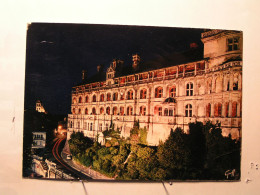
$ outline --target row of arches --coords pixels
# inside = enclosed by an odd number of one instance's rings
[[[92,97],[90,100],[90,95],[85,96],[84,101],[82,96],[81,96],[77,99],[75,96],[73,99],[73,104],[80,103],[96,102],[98,101],[102,102],[107,101],[112,101],[125,100],[130,100],[134,99],[134,91],[130,89],[130,90],[127,91],[126,96],[124,93],[120,93],[116,92],[112,94],[113,93],[105,93],[107,94],[102,93],[99,98],[99,101],[96,94],[92,95]],[[160,86],[155,88],[155,98],[162,98],[163,96],[163,87]],[[147,95],[148,93],[146,88],[142,88],[139,92],[139,98],[142,99],[147,99],[148,96]],[[170,87],[169,88],[168,92],[169,96],[170,97],[175,97],[176,95],[176,85],[174,85]],[[192,95],[193,93],[193,84],[189,84],[188,87],[189,92],[187,92],[187,94]]]
[[[214,78],[211,77],[207,79],[206,84],[206,89],[208,93],[212,93],[213,92],[218,93],[224,91],[235,91],[241,89],[241,76],[242,75],[237,73],[233,75],[229,74],[231,75],[228,74],[224,76],[219,75]]]
[[[238,115],[238,104],[236,101],[232,101],[231,108],[229,102],[224,103],[224,108],[221,103],[216,103],[212,106],[209,102],[206,106],[206,112],[205,116],[208,117],[237,117]],[[127,106],[126,109],[123,105],[118,108],[117,106],[112,107],[108,106],[106,107],[100,107],[98,112],[94,106],[92,109],[85,108],[85,110],[84,110],[80,108],[76,111],[75,107],[74,109],[73,107],[72,113],[75,114],[83,114],[87,115],[89,114],[94,115],[98,114],[117,115],[126,115],[130,116],[133,115],[133,107],[131,106]],[[154,115],[163,116],[174,116],[176,113],[175,107],[166,108],[165,107],[163,111],[163,107],[157,104],[154,108]],[[193,115],[193,108],[192,104],[186,104],[185,107],[184,113],[185,117],[192,117]],[[146,116],[147,114],[147,107],[143,105],[138,108],[139,114],[141,116]]]
[[[231,115],[230,112],[230,104],[229,102],[225,102],[224,104],[224,108],[223,110],[223,105],[220,103],[218,103],[214,104],[214,109],[213,116],[216,117],[223,117],[221,116],[227,117],[231,117],[233,118],[238,116],[238,103],[235,101],[233,101],[231,105]],[[212,115],[212,110],[211,112],[212,107],[210,103],[209,102],[206,106],[206,117],[211,117]]]

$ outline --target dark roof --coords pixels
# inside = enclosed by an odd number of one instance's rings
[[[164,56],[162,55],[158,55],[152,60],[144,62],[143,63],[142,59],[138,66],[138,69],[134,70],[132,67],[132,64],[128,65],[123,65],[122,69],[120,72],[116,72],[116,77],[126,76],[128,75],[159,69],[187,63],[192,62],[203,60],[203,47],[199,47],[197,48],[193,48],[187,51],[180,53],[174,53],[168,54]],[[91,77],[82,82],[77,85],[79,85],[97,82],[104,81],[106,80],[106,72],[102,71],[97,73]]]

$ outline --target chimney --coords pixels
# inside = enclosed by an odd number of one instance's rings
[[[140,62],[140,56],[137,54],[136,54],[132,55],[132,57],[133,62],[132,66],[134,70],[138,69],[138,66]]]
[[[87,78],[87,71],[86,70],[82,70],[82,81],[85,81]]]

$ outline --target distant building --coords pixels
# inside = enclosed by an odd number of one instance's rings
[[[123,61],[114,59],[104,75],[98,66],[98,72],[94,78],[87,79],[84,71],[83,82],[73,88],[72,93],[71,112],[68,116],[68,139],[72,132],[82,132],[87,136],[91,138],[96,138],[97,136],[102,139],[102,131],[108,129],[112,121],[116,129],[121,130],[121,136],[126,137],[130,137],[130,131],[133,126],[135,121],[139,120],[140,127],[148,129],[147,142],[151,145],[158,145],[160,140],[165,141],[170,134],[170,130],[180,127],[186,132],[188,132],[188,124],[191,122],[200,121],[204,123],[207,121],[220,122],[224,136],[231,135],[233,139],[239,138],[241,129],[242,102],[242,32],[238,31],[218,30],[211,30],[201,33],[201,39],[204,45],[204,56],[196,59],[189,57],[195,54],[198,45],[192,43],[189,56],[179,55],[183,58],[188,60],[179,63],[179,58],[176,58],[163,67],[161,64],[152,67],[148,65],[142,67],[140,56],[136,54],[132,56],[133,60],[132,66],[123,66]]]
[[[36,103],[36,111],[38,112],[45,113],[46,112],[41,101],[39,100],[37,100]]]
[[[33,140],[32,147],[33,149],[44,148],[45,148],[46,144],[46,132],[32,132],[33,136]]]

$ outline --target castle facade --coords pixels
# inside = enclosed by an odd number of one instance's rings
[[[122,74],[124,68],[123,61],[119,60],[113,60],[108,69],[104,73],[104,77],[100,76],[96,76],[94,80],[87,80],[84,70],[82,76],[83,82],[73,88],[72,93],[71,114],[68,115],[68,139],[73,131],[80,131],[90,138],[96,138],[98,134],[99,142],[104,142],[102,132],[110,127],[112,121],[116,129],[120,130],[122,137],[130,137],[130,131],[134,124],[138,119],[141,128],[146,128],[148,132],[147,137],[147,141],[149,145],[158,145],[159,141],[165,141],[170,134],[170,130],[180,127],[188,134],[188,123],[198,121],[205,122],[209,120],[215,123],[220,121],[223,135],[227,136],[231,135],[233,139],[241,138],[242,94],[242,32],[237,31],[217,30],[204,31],[201,35],[201,40],[204,45],[203,57],[199,60],[171,66],[171,65],[159,69],[145,70],[139,69],[141,59],[139,55],[133,55],[132,71],[127,74]],[[98,73],[102,74],[102,66],[98,66]]]

